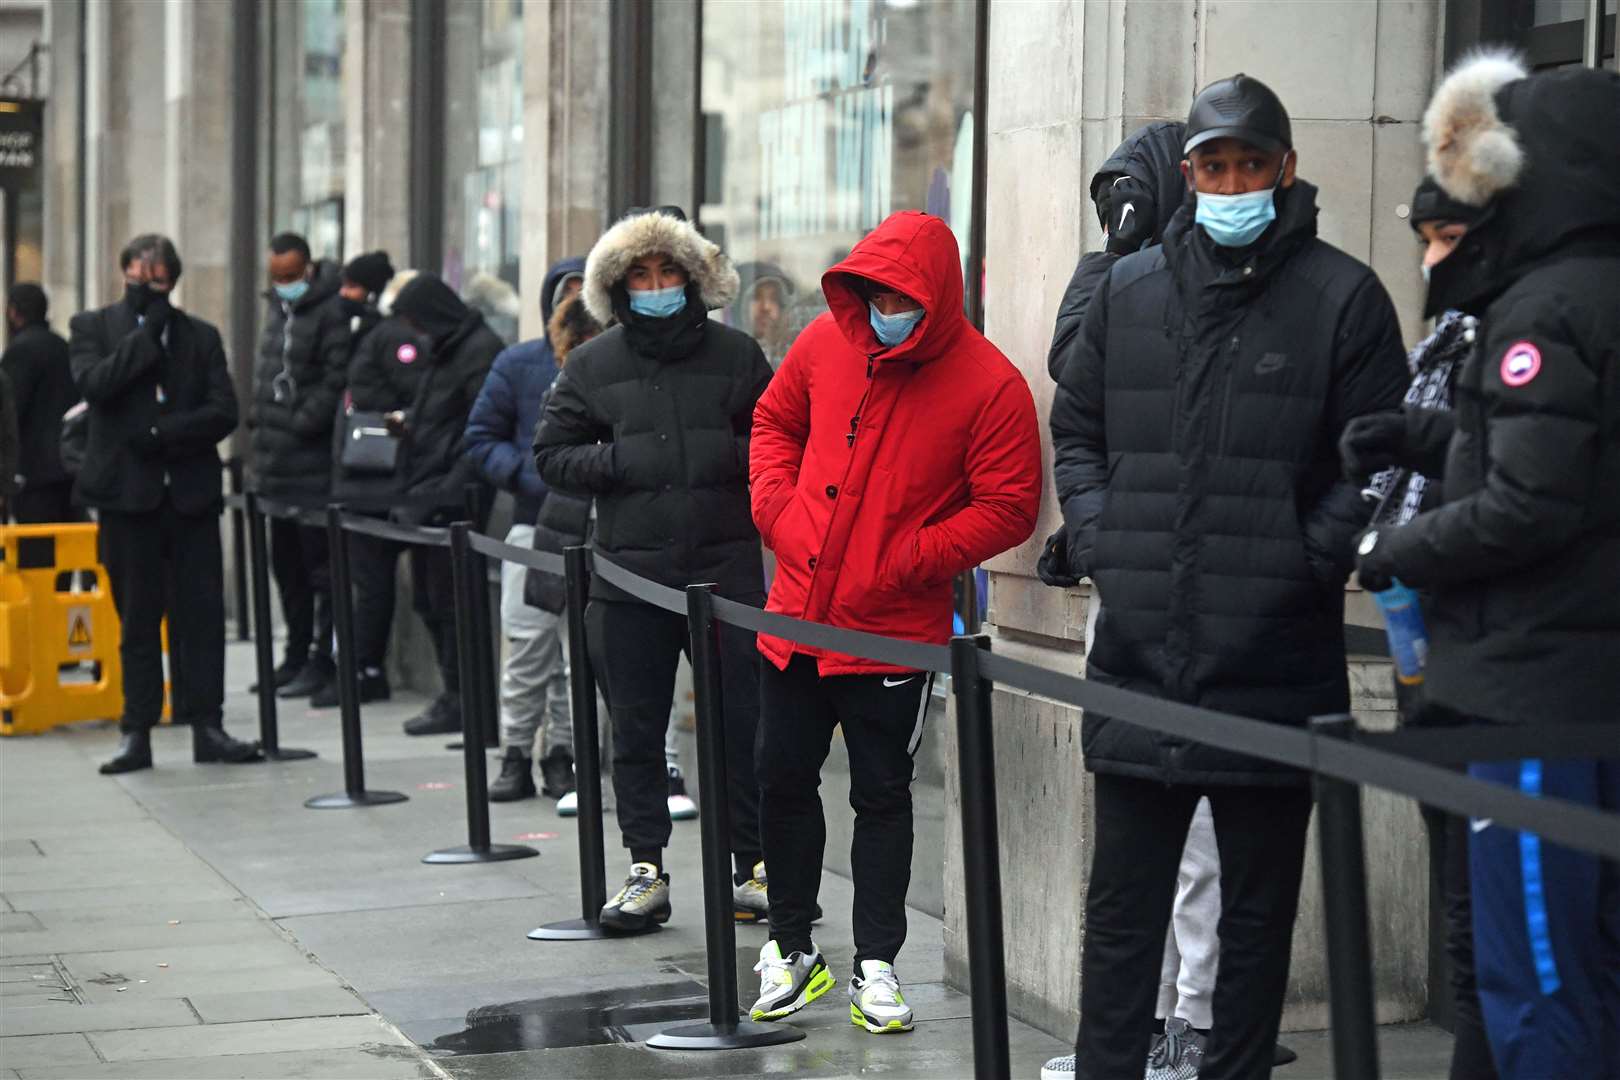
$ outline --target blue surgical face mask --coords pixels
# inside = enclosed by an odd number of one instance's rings
[[[1253,243],[1276,218],[1275,193],[1282,176],[1280,168],[1277,180],[1270,188],[1238,195],[1222,195],[1197,193],[1195,219],[1215,243],[1223,247],[1240,248]]]
[[[677,285],[666,288],[646,290],[628,289],[630,311],[636,314],[656,318],[663,318],[671,316],[683,310],[687,301],[685,285]]]
[[[289,303],[295,303],[306,295],[309,288],[309,282],[306,278],[289,284],[274,284],[274,290],[281,299]]]
[[[870,323],[880,343],[889,347],[895,346],[906,340],[925,313],[921,308],[892,315],[886,315],[879,310],[876,305],[869,302]]]

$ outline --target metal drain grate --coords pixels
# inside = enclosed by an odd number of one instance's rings
[[[84,1000],[58,959],[51,957],[46,959],[16,960],[0,962],[0,1001],[6,1009],[53,1004],[83,1004]]]

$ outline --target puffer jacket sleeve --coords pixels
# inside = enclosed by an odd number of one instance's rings
[[[1042,484],[1041,451],[1037,416],[1031,392],[1022,378],[1006,379],[982,408],[972,428],[965,461],[969,494],[968,505],[942,520],[919,530],[914,541],[915,576],[918,583],[946,579],[1027,540],[1033,531],[1039,511]]]
[[[1075,577],[1089,577],[1096,525],[1105,498],[1108,476],[1105,413],[1105,370],[1108,315],[1108,278],[1106,274],[1091,299],[1071,354],[1062,366],[1049,419],[1054,455],[1054,479],[1060,507],[1068,534],[1068,567]]]
[[[301,439],[323,438],[331,429],[338,401],[342,397],[346,383],[350,341],[349,323],[334,301],[322,305],[310,362],[318,373],[317,379],[302,387],[290,419],[292,429]]]
[[[1048,356],[1048,370],[1054,382],[1061,382],[1063,371],[1070,358],[1078,350],[1080,332],[1094,293],[1106,278],[1109,270],[1121,256],[1108,252],[1091,252],[1083,254],[1061,300],[1055,323],[1053,338]]]
[[[503,490],[518,491],[522,477],[522,457],[518,448],[517,415],[518,392],[511,379],[510,350],[505,350],[494,362],[473,404],[464,434],[464,454],[490,483]]]
[[[775,550],[774,525],[793,497],[810,430],[810,400],[806,365],[808,352],[805,340],[815,331],[806,331],[791,346],[781,366],[764,390],[753,410],[752,436],[749,448],[749,467],[751,510],[754,521],[767,547]]]
[[[1335,367],[1335,381],[1328,405],[1329,434],[1334,447],[1350,421],[1360,416],[1399,408],[1409,381],[1406,354],[1401,342],[1399,323],[1393,304],[1381,283],[1369,272],[1346,306],[1341,318]],[[1361,496],[1359,486],[1343,480],[1331,463],[1323,470],[1334,478],[1303,516],[1301,524],[1307,560],[1319,583],[1341,588],[1354,565],[1354,539],[1368,524],[1372,509]]]
[[[549,487],[579,495],[605,494],[614,491],[619,481],[614,442],[602,440],[611,438],[611,430],[592,408],[587,375],[581,371],[586,365],[586,358],[576,354],[559,375],[536,432],[534,446],[536,465],[542,479]]]
[[[1576,539],[1595,483],[1601,449],[1603,386],[1582,348],[1578,325],[1592,317],[1588,311],[1560,309],[1542,297],[1524,297],[1499,314],[1493,310],[1487,338],[1468,363],[1482,367],[1462,377],[1480,392],[1488,460],[1483,484],[1477,491],[1419,516],[1403,527],[1380,534],[1379,545],[1397,577],[1413,586],[1447,585],[1513,573],[1547,558]],[[1503,377],[1510,358],[1520,357],[1512,385]],[[1524,380],[1532,356],[1539,367]]]

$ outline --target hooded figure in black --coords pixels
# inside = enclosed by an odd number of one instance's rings
[[[63,465],[60,449],[62,416],[80,400],[71,372],[68,343],[48,326],[48,299],[43,289],[33,283],[18,283],[8,293],[7,315],[11,337],[0,364],[12,385],[21,447],[13,468],[20,488],[10,498],[10,508],[18,524],[74,521],[83,516],[71,506],[72,477]],[[11,472],[0,476],[0,482],[11,480]]]
[[[1394,306],[1371,269],[1316,237],[1316,189],[1298,177],[1289,119],[1275,93],[1240,74],[1207,87],[1195,100],[1186,129],[1185,175],[1197,198],[1179,204],[1163,231],[1163,242],[1115,261],[1092,296],[1074,350],[1063,364],[1051,416],[1058,495],[1069,533],[1069,569],[1093,580],[1100,609],[1087,661],[1088,679],[1176,701],[1297,727],[1313,715],[1347,712],[1350,700],[1343,634],[1344,586],[1367,514],[1357,487],[1342,480],[1335,447],[1346,422],[1398,404],[1408,379]],[[1087,712],[1082,735],[1086,767],[1094,773],[1094,840],[1087,906],[1076,1077],[1113,1080],[1141,1070],[1184,837],[1200,798],[1209,798],[1221,861],[1220,961],[1203,1075],[1221,1080],[1268,1075],[1279,1025],[1311,803],[1307,774]]]
[[[1583,68],[1528,75],[1515,58],[1489,54],[1468,59],[1441,84],[1424,119],[1430,171],[1448,195],[1482,210],[1455,250],[1432,269],[1429,313],[1455,308],[1480,319],[1476,346],[1458,376],[1454,411],[1436,416],[1409,409],[1392,426],[1383,461],[1443,476],[1441,505],[1400,526],[1378,528],[1362,539],[1359,575],[1364,587],[1379,592],[1396,580],[1424,591],[1430,646],[1423,689],[1431,702],[1482,722],[1525,724],[1585,722],[1615,727],[1620,712],[1620,206],[1620,74]],[[1612,1075],[1620,1040],[1620,877],[1613,864],[1481,820],[1470,835],[1478,991],[1497,1069],[1504,1080],[1549,1076]],[[1471,774],[1526,791],[1620,812],[1620,734],[1603,758],[1475,763]],[[1380,416],[1347,433],[1346,449],[1355,452],[1388,418]]]
[[[310,261],[307,243],[293,233],[274,236],[269,250],[272,286],[265,294],[267,310],[254,377],[254,396],[250,411],[252,487],[269,499],[322,500],[330,493],[329,460],[334,413],[345,383],[350,345],[350,321],[341,301],[339,268],[329,260]],[[273,571],[287,627],[284,660],[274,674],[279,697],[309,697],[330,683],[335,675],[329,557],[325,529],[271,516],[269,530]]]
[[[610,329],[576,348],[556,381],[535,440],[536,461],[543,480],[555,491],[596,499],[595,552],[637,574],[674,587],[713,581],[723,596],[756,606],[763,603],[762,548],[752,521],[747,490],[748,445],[754,407],[772,372],[755,340],[708,317],[736,297],[739,279],[728,258],[680,215],[663,211],[632,213],[604,233],[589,255],[582,297],[591,314]],[[685,619],[630,598],[596,574],[587,616],[591,656],[613,719],[615,791],[622,837],[634,860],[625,885],[602,911],[603,924],[631,929],[667,920],[671,908],[662,852],[671,834],[664,738],[672,703],[676,665],[686,640]],[[753,747],[758,718],[759,660],[752,635],[726,626],[722,641],[732,847],[740,884],[754,877],[760,849]]]

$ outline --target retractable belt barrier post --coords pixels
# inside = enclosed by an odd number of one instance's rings
[[[233,577],[238,640],[244,642],[250,639],[249,594],[244,512],[236,499],[229,500],[234,571]],[[232,457],[228,462],[231,495],[239,497],[243,494],[244,468],[242,458]]]
[[[268,548],[264,512],[255,493],[247,493],[243,498],[251,548],[254,636],[256,660],[258,709],[261,747],[266,758],[275,761],[305,760],[316,757],[314,751],[280,747],[274,672],[273,637],[270,609]]]
[[[496,652],[491,639],[491,611],[488,600],[490,587],[486,560],[475,551],[469,551],[479,572],[475,579],[480,595],[481,621],[474,624],[477,634],[478,654],[474,670],[480,683],[480,692],[489,704],[483,715],[485,720],[482,744],[496,750],[502,744],[498,710],[495,704],[495,687],[498,676]],[[470,482],[463,489],[466,520],[471,523],[469,528],[475,530],[483,517],[483,496],[481,486]]]
[[[803,1039],[806,1033],[793,1026],[739,1019],[739,1013],[725,737],[719,642],[719,624],[715,619],[713,585],[692,585],[686,589],[689,647],[697,725],[701,842],[710,1020],[677,1024],[649,1038],[644,1045],[660,1049],[705,1050],[737,1049],[775,1045]]]
[[[1314,773],[1313,782],[1316,797],[1329,993],[1330,1024],[1335,1075],[1363,1080],[1379,1080],[1379,1064],[1372,978],[1360,786]],[[1351,716],[1314,717],[1309,728],[1318,737],[1350,741],[1355,735],[1357,725]]]
[[[464,521],[450,525],[450,551],[456,600],[455,607],[463,730],[463,748],[468,830],[468,845],[432,851],[421,859],[427,864],[458,864],[496,862],[538,856],[537,849],[523,845],[491,843],[484,738],[488,714],[494,711],[493,694],[486,663],[490,655],[489,632],[488,583],[484,557],[472,549],[469,542],[470,526]]]
[[[980,660],[991,644],[985,635],[955,637],[951,643],[951,684],[956,699],[965,900],[975,1073],[982,1080],[1010,1080],[1010,1060],[1005,977],[991,692],[992,684],[980,671]]]
[[[354,650],[353,604],[348,550],[341,506],[334,504],[327,508],[327,527],[330,555],[333,616],[336,635],[340,721],[343,746],[345,788],[344,792],[310,798],[303,804],[310,809],[331,809],[388,804],[406,801],[408,796],[392,791],[368,791],[365,786],[358,688],[358,659]]]
[[[601,776],[596,687],[586,641],[585,609],[588,603],[591,573],[590,550],[584,546],[571,546],[564,551],[567,641],[577,794],[577,824],[582,918],[549,923],[530,931],[528,938],[541,941],[591,940],[656,932],[663,927],[653,923],[646,930],[618,931],[600,925],[600,912],[606,902]]]

